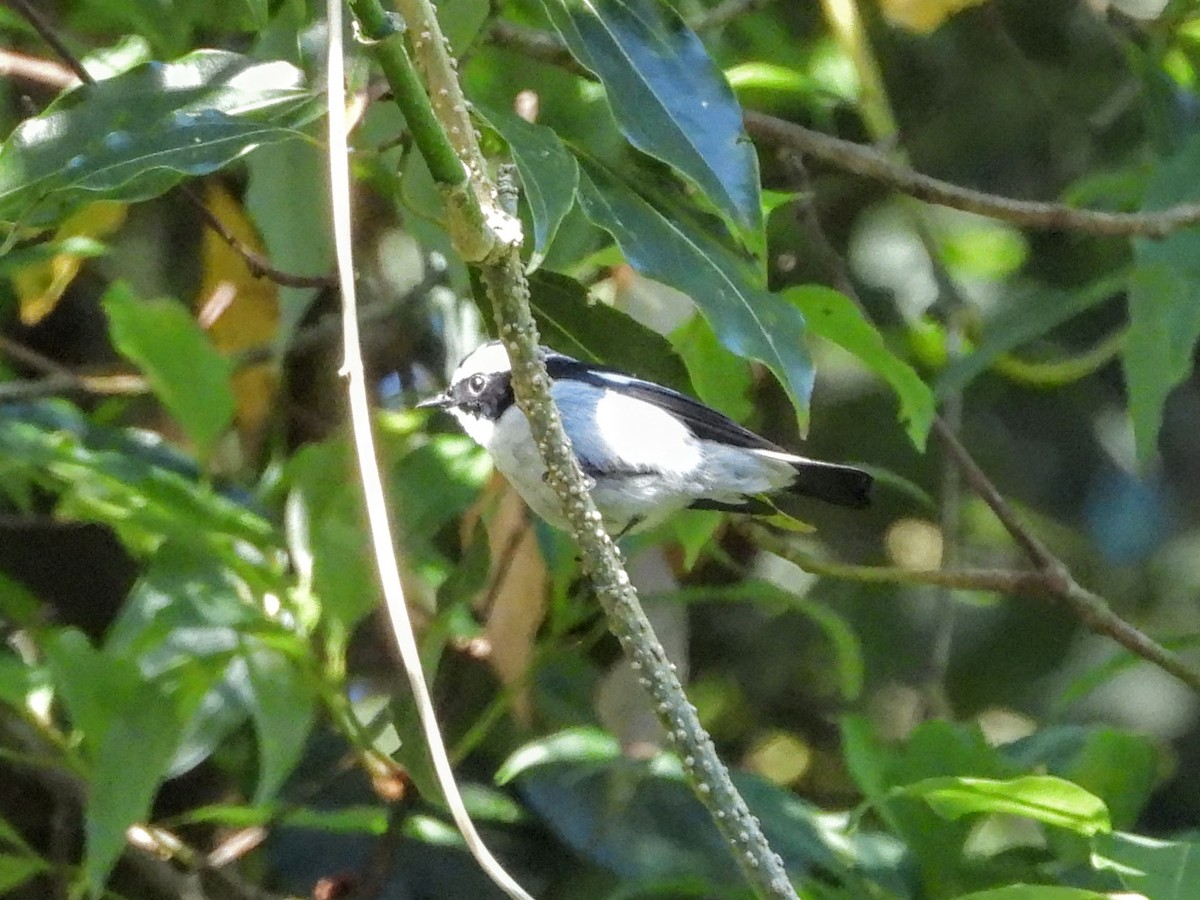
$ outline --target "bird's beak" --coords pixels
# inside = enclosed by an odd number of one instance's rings
[[[432,408],[445,409],[453,404],[452,399],[444,392],[430,397],[417,403],[415,408]]]

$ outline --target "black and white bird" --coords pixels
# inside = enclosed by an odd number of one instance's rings
[[[756,514],[775,512],[769,496],[789,492],[856,509],[868,506],[872,477],[860,469],[795,456],[698,401],[669,388],[604,367],[591,365],[543,347],[541,351],[552,384],[551,393],[584,473],[593,481],[592,495],[607,530],[615,536],[652,527],[684,508],[724,510]],[[566,527],[558,497],[544,479],[545,469],[523,413],[515,403],[506,351],[497,340],[478,347],[457,368],[446,391],[417,405],[448,410],[471,438],[481,445],[531,508],[554,526]]]

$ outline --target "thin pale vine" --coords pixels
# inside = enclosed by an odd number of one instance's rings
[[[365,497],[373,549],[389,617],[413,696],[437,779],[451,813],[472,855],[492,881],[511,898],[532,900],[485,846],[468,814],[453,773],[421,663],[420,655],[407,609],[372,432],[364,365],[360,347],[352,249],[350,200],[351,192],[346,134],[344,67],[340,0],[327,0],[329,44],[327,70],[330,174],[336,257],[342,297],[345,356],[342,373],[346,378],[353,435]]]

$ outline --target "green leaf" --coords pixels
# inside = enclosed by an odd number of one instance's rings
[[[1113,900],[1111,895],[1079,888],[1040,884],[1012,884],[1001,887],[989,889],[958,896],[955,900]]]
[[[145,676],[152,677],[205,655],[231,655],[238,649],[239,631],[261,626],[266,622],[260,607],[245,601],[252,589],[238,574],[204,551],[179,542],[169,542],[160,547],[131,590],[115,621],[107,629],[103,650],[111,657],[136,660]]]
[[[14,847],[22,851],[26,854],[33,855],[33,851],[18,831],[4,818],[0,816],[0,842],[9,844]]]
[[[170,63],[152,62],[98,83],[81,85],[65,94],[42,113],[20,124],[0,148],[0,221],[44,226],[58,221],[78,205],[98,199],[143,200],[163,193],[185,178],[212,173],[261,144],[297,137],[294,127],[312,116],[318,108],[298,69],[283,61],[258,62],[234,53],[203,49]]]
[[[353,463],[344,441],[336,438],[302,448],[288,463],[290,535],[294,555],[311,557],[313,582],[323,616],[348,631],[376,605],[379,590],[377,577],[370,556],[360,551],[370,541],[363,522],[361,494],[350,476]],[[302,551],[297,542],[307,545]]]
[[[951,820],[977,813],[999,813],[1022,816],[1089,836],[1112,830],[1107,808],[1100,798],[1071,782],[1054,776],[1032,775],[1004,781],[983,778],[957,777],[928,779],[903,787],[902,791],[908,795],[922,797],[940,815]]]
[[[124,283],[118,282],[107,290],[101,302],[110,321],[112,339],[120,352],[141,370],[166,408],[196,444],[201,457],[206,458],[213,450],[218,439],[231,424],[235,409],[235,399],[231,383],[232,365],[213,347],[188,310],[177,302],[167,299],[139,300]]]
[[[1089,733],[1077,757],[1058,774],[1098,796],[1106,805],[1114,827],[1123,828],[1132,827],[1145,807],[1160,778],[1159,751],[1146,736],[1107,728],[1099,728]]]
[[[933,812],[928,804],[904,791],[905,786],[927,779],[940,779],[950,776],[976,776],[999,779],[1015,775],[1019,771],[994,748],[988,745],[978,728],[936,720],[919,725],[901,746],[880,740],[866,718],[852,716],[842,719],[843,751],[852,776],[891,831],[902,840],[920,869],[928,893],[947,894],[960,891],[969,878],[969,862],[961,851],[973,825],[965,821],[946,821]]]
[[[250,695],[246,699],[255,727],[259,750],[259,775],[254,802],[260,804],[272,800],[302,755],[315,715],[315,700],[312,688],[294,662],[278,651],[260,646],[244,656],[249,673]]]
[[[568,276],[538,270],[530,279],[531,306],[544,342],[555,349],[588,362],[605,364],[684,392],[691,390],[687,371],[668,340],[605,303],[591,301],[584,286]]]
[[[670,336],[671,344],[683,359],[698,397],[707,404],[725,413],[736,421],[745,421],[755,410],[749,395],[753,382],[748,362],[722,346],[718,337],[703,316],[694,315],[688,322],[675,329]]]
[[[115,718],[128,706],[141,681],[136,666],[131,660],[107,657],[92,646],[84,634],[70,627],[53,635],[42,644],[51,675],[51,683],[65,705],[74,728],[83,735],[85,748],[94,754],[98,752]]]
[[[666,753],[646,762],[624,758],[612,737],[598,735],[599,741],[568,742],[564,752],[551,751],[515,775],[517,788],[526,804],[575,852],[626,880],[642,883],[681,878],[697,879],[704,888],[702,896],[726,896],[733,887],[744,882],[711,818],[687,785],[679,759]],[[846,877],[845,867],[827,841],[816,810],[802,800],[759,777],[734,773],[735,784],[794,879],[817,867],[839,879]],[[556,744],[560,734],[538,744]]]
[[[1092,863],[1099,869],[1115,871],[1124,887],[1154,900],[1192,900],[1196,894],[1196,887],[1200,882],[1200,843],[1192,840],[1167,841],[1134,834],[1116,832],[1109,834],[1101,834],[1093,838]]]
[[[1005,301],[1000,313],[987,323],[983,338],[971,352],[951,362],[935,380],[934,395],[940,399],[960,392],[980,374],[995,363],[999,357],[1030,341],[1044,336],[1053,329],[1118,294],[1125,286],[1128,277],[1123,274],[1110,278],[1105,278],[1083,288],[1069,292],[1041,285],[1029,285],[1017,291]]]
[[[260,29],[266,26],[269,20],[269,9],[268,0],[240,0],[247,14],[256,28]]]
[[[750,265],[701,229],[668,218],[599,167],[585,164],[580,179],[580,204],[590,220],[613,235],[630,264],[641,273],[689,294],[711,325],[721,343],[735,354],[762,362],[776,375],[788,394],[802,423],[807,422],[807,408],[813,382],[813,369],[804,343],[805,326],[802,314],[784,298],[755,286],[759,278]]]
[[[476,105],[472,111],[502,136],[509,146],[521,179],[522,197],[528,202],[534,225],[534,243],[529,265],[532,270],[539,267],[560,224],[574,204],[579,174],[577,161],[566,149],[556,133],[548,127],[527,122],[519,117],[499,110],[483,109]]]
[[[7,652],[0,652],[0,702],[8,704],[17,709],[23,709],[26,705],[29,692],[34,682],[31,668],[16,657]]]
[[[868,368],[886,381],[895,393],[900,403],[899,418],[915,447],[923,451],[935,410],[935,404],[932,392],[913,368],[890,351],[876,327],[866,320],[860,311],[848,297],[832,289],[816,285],[786,289],[782,294],[800,309],[810,330],[848,351]]]
[[[112,527],[133,552],[153,553],[167,537],[218,556],[226,564],[240,571],[257,567],[249,563],[241,541],[262,549],[278,546],[273,528],[261,515],[199,481],[194,462],[151,433],[92,424],[75,407],[63,401],[44,401],[32,404],[0,404],[0,457],[13,475],[26,475],[59,495],[58,516],[100,522]]]
[[[1159,750],[1152,740],[1143,735],[1105,727],[1086,727],[1075,725],[1056,725],[1042,728],[1030,735],[1003,746],[1001,751],[1024,769],[1062,777],[1097,795],[1107,806],[1114,828],[1130,828],[1138,818],[1158,780],[1160,771]]]
[[[0,893],[4,893],[15,889],[25,883],[38,874],[49,869],[50,865],[36,856],[13,855],[0,853]]]
[[[756,253],[765,247],[756,154],[743,129],[741,110],[731,89],[696,35],[691,32],[668,4],[644,0],[543,0],[547,13],[575,57],[601,80],[620,129],[635,147],[673,167],[695,183],[717,209],[738,228],[744,241]]]
[[[1200,230],[1188,227],[1161,239],[1138,238],[1134,242],[1135,269],[1129,294],[1130,329],[1124,357],[1130,409],[1138,458],[1144,467],[1157,456],[1157,439],[1167,395],[1192,372],[1195,346],[1200,334]],[[1165,162],[1150,182],[1142,208],[1146,211],[1160,210],[1178,203],[1200,201],[1200,185],[1194,175],[1200,165],[1200,137],[1193,137],[1176,156]]]
[[[609,733],[595,728],[581,727],[561,731],[546,738],[535,740],[514,751],[495,773],[496,784],[504,785],[527,771],[536,767],[560,762],[609,761],[623,757],[619,741]]]
[[[246,159],[247,183],[244,199],[246,212],[251,216],[272,263],[283,271],[312,276],[324,275],[332,270],[332,236],[329,217],[312,215],[313,209],[326,201],[326,159],[321,149],[307,142],[291,141],[264,145]],[[280,326],[276,338],[276,347],[288,346],[291,337],[318,292],[316,288],[279,285]]]
[[[38,597],[22,584],[0,571],[0,617],[21,627],[28,627],[36,625],[39,617],[43,614],[42,605]]]
[[[157,787],[164,778],[179,739],[180,726],[170,700],[151,684],[140,683],[112,719],[98,748],[89,778],[85,816],[85,857],[83,867],[86,882],[94,894],[99,894],[126,842],[125,834],[128,827],[147,818]]]

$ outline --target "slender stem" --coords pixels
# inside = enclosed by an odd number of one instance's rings
[[[420,150],[434,180],[440,184],[453,187],[464,185],[467,172],[428,102],[411,101],[425,96],[424,88],[403,44],[403,29],[397,16],[390,15],[377,0],[349,0],[350,7],[361,29],[363,42],[383,72],[397,102],[402,105],[407,126]]]
[[[975,213],[1031,229],[1075,231],[1108,236],[1140,236],[1162,238],[1174,232],[1200,223],[1200,203],[1184,203],[1160,211],[1114,213],[1076,208],[1057,203],[1021,200],[982,192],[950,183],[919,173],[872,148],[834,137],[759,112],[745,111],[744,120],[748,133],[758,143],[797,150],[842,170],[881,182],[900,192],[926,202]]]
[[[471,821],[454,776],[421,663],[421,658],[407,608],[371,426],[371,416],[359,334],[352,248],[350,199],[351,191],[347,148],[343,53],[341,43],[342,0],[326,0],[329,29],[328,69],[330,173],[336,256],[343,302],[344,365],[354,441],[365,498],[373,549],[389,617],[437,778],[451,813],[467,845],[482,869],[508,896],[520,900],[532,899],[489,852]]]

